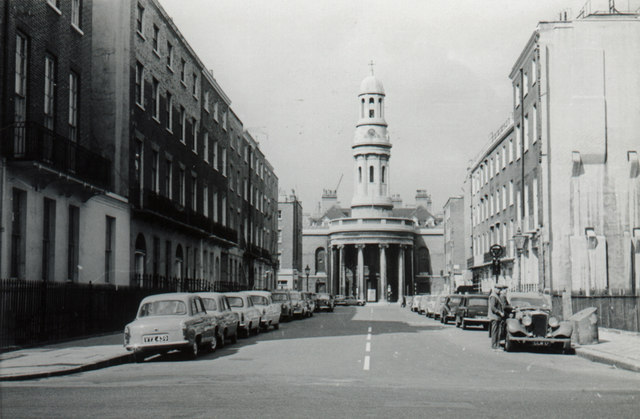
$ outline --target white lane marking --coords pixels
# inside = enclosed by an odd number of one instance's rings
[[[366,342],[365,352],[366,350],[366,352],[370,352],[371,350],[371,342]]]
[[[368,333],[371,333],[372,331],[372,327],[368,327]]]
[[[367,341],[370,341],[371,339],[371,333],[368,333],[367,336]]]
[[[368,371],[370,368],[370,357],[368,354],[366,357],[365,355],[364,361],[363,370]]]

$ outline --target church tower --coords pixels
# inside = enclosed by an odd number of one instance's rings
[[[359,117],[356,127],[353,146],[354,168],[354,194],[351,205],[352,211],[351,217],[371,217],[390,216],[393,206],[389,188],[389,164],[391,145],[387,131],[387,124],[384,118],[385,95],[382,83],[374,76],[373,73],[362,81],[358,97]]]

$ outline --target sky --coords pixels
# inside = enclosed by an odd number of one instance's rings
[[[289,194],[294,190],[302,203],[304,212],[314,212],[324,189],[337,189],[341,205],[350,206],[353,188],[353,163],[351,147],[358,114],[358,96],[360,82],[371,73],[369,63],[373,60],[375,75],[383,82],[386,94],[386,119],[392,144],[390,167],[391,194],[400,194],[405,204],[414,204],[416,189],[425,189],[432,195],[434,212],[440,212],[449,197],[461,195],[467,167],[509,115],[512,107],[512,89],[508,74],[539,21],[557,20],[560,11],[567,10],[570,19],[577,14],[587,0],[207,0],[159,0],[189,43],[232,101],[232,108],[256,140],[275,170],[281,190]],[[592,0],[593,9],[607,2]]]

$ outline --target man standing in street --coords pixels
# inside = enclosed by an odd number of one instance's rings
[[[500,298],[500,291],[497,284],[495,284],[488,299],[488,316],[490,320],[491,346],[495,350],[499,349],[500,336],[501,332],[501,323],[504,315],[502,302]]]

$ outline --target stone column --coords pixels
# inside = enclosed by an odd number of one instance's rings
[[[356,247],[358,252],[357,255],[357,286],[358,290],[357,294],[357,298],[364,298],[364,255],[363,253],[365,245],[363,244],[357,244]]]
[[[399,246],[398,263],[398,301],[400,304],[404,295],[405,279],[405,275],[404,252],[405,248],[404,244]]]
[[[380,295],[378,295],[378,301],[387,301],[386,287],[387,289],[387,271],[386,254],[386,250],[389,246],[386,244],[379,244],[380,252],[380,287],[382,290]]]
[[[345,279],[346,281],[345,274],[344,245],[340,245],[338,246],[339,252],[339,291],[341,295],[345,295]]]

